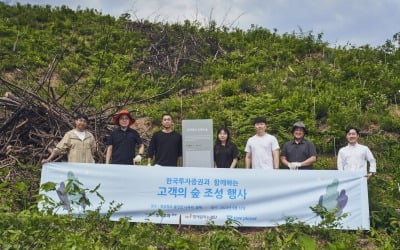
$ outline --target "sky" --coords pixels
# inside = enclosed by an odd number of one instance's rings
[[[108,14],[117,17],[124,13],[129,13],[133,20],[144,20],[173,23],[188,20],[197,21],[205,25],[211,20],[216,21],[217,25],[248,30],[253,25],[271,30],[276,29],[279,34],[288,33],[307,33],[311,31],[315,35],[323,33],[322,40],[327,42],[333,47],[347,45],[362,46],[368,44],[374,47],[382,45],[388,40],[392,39],[393,35],[400,32],[400,0],[30,0],[24,1],[0,0],[8,4],[14,4],[18,2],[22,4],[28,3],[33,4],[57,6],[65,5],[74,10],[88,8],[97,10],[103,14]]]

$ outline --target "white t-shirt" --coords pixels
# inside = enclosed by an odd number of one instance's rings
[[[85,137],[85,131],[80,131],[74,130],[74,133],[79,137],[81,141],[83,141]]]
[[[262,136],[255,135],[248,139],[244,152],[251,153],[251,167],[254,169],[274,169],[273,158],[273,151],[278,150],[279,148],[279,144],[276,138],[268,133]]]
[[[376,172],[376,161],[373,155],[368,147],[357,143],[358,144],[352,145],[348,144],[348,145],[340,149],[338,153],[337,166],[338,170],[353,171],[359,171],[361,170],[367,172],[367,160],[370,164],[370,172]]]

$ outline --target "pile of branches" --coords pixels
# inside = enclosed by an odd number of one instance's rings
[[[74,112],[66,109],[59,104],[53,99],[46,100],[38,94],[40,83],[34,90],[27,90],[0,77],[0,83],[8,89],[4,96],[0,97],[0,107],[2,107],[0,122],[0,168],[17,164],[21,164],[40,165],[41,161],[49,156],[50,152],[60,140],[66,132],[74,128]],[[96,138],[98,145],[97,155],[95,155],[96,162],[102,162],[104,157],[104,148],[105,150],[104,136],[110,134],[110,116],[100,116],[94,113],[84,113],[88,116],[90,129]],[[64,156],[60,156],[57,160]]]
[[[140,33],[145,39],[149,41],[149,46],[147,49],[149,56],[136,64],[140,65],[138,71],[154,76],[157,75],[167,75],[173,78],[194,72],[198,72],[200,69],[210,58],[216,60],[222,54],[228,53],[221,45],[217,35],[217,29],[210,26],[208,29],[201,29],[194,24],[184,25],[153,24],[148,22],[134,21],[126,23],[125,30]]]

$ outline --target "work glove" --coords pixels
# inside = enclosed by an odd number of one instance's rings
[[[297,169],[301,167],[302,166],[301,162],[293,162],[295,168]]]
[[[142,159],[142,156],[140,155],[136,155],[134,159],[133,158],[134,163],[140,163]]]
[[[301,163],[299,162],[290,162],[289,164],[288,162],[288,167],[292,170],[297,170],[300,166],[301,168]]]

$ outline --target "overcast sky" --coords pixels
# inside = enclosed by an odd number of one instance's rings
[[[211,19],[216,21],[218,25],[223,25],[234,28],[236,27],[246,30],[250,28],[252,24],[272,30],[276,28],[280,34],[287,32],[306,32],[313,31],[314,34],[323,33],[323,40],[329,42],[331,46],[351,44],[357,46],[368,44],[375,46],[383,45],[387,39],[391,40],[394,34],[400,32],[400,0],[51,0],[22,0],[18,1],[10,0],[0,0],[9,4],[15,4],[15,2],[57,6],[66,5],[75,11],[79,6],[81,9],[90,8],[96,9],[104,14],[108,14],[118,17],[124,13],[130,13],[133,19],[147,19],[151,21],[174,22],[180,22],[186,19],[191,20],[196,20],[202,23],[207,23]]]

